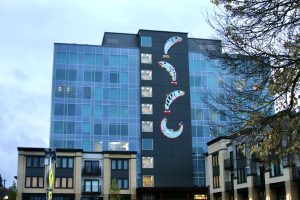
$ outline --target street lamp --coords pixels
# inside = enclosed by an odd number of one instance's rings
[[[8,196],[7,195],[3,197],[4,200],[8,200]]]

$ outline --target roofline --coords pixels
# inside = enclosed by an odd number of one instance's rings
[[[130,35],[136,35],[134,36],[138,35],[133,33],[128,33],[114,32],[104,32],[103,38],[105,34],[117,34]]]
[[[131,154],[137,154],[137,151],[102,151],[103,154],[126,154],[124,155]]]
[[[173,31],[169,31],[155,30],[141,29],[139,29],[138,34],[142,31],[156,32],[171,33],[175,33],[188,34],[188,32],[183,32]]]
[[[18,151],[27,151],[40,152],[44,152],[47,151],[45,150],[50,148],[34,147],[17,147]],[[83,149],[70,149],[56,148],[52,148],[55,149],[56,152],[83,152]]]
[[[207,146],[208,146],[223,139],[230,139],[233,137],[227,136],[220,136],[218,137],[217,137],[213,139],[208,142],[207,141]]]
[[[85,44],[69,43],[63,43],[55,42],[54,45],[73,45],[88,46],[96,47],[109,48],[116,48],[131,49],[140,49],[137,47],[123,47],[115,46],[101,45]]]
[[[188,37],[188,39],[195,40],[207,40],[211,41],[222,42],[222,40],[218,39],[210,39],[200,38]]]

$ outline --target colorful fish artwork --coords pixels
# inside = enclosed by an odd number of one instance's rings
[[[167,114],[171,114],[171,111],[169,110],[172,103],[179,97],[183,96],[185,93],[185,92],[180,90],[176,90],[168,94],[167,95],[165,102],[165,108],[164,113]]]
[[[164,54],[168,54],[169,49],[175,44],[181,42],[182,40],[182,38],[177,36],[175,36],[170,38],[165,42],[164,49]]]
[[[178,137],[182,134],[183,130],[183,124],[181,121],[179,124],[180,128],[176,131],[175,131],[172,129],[168,129],[167,126],[167,119],[165,118],[163,118],[160,124],[160,128],[162,133],[167,137],[173,139]]]
[[[168,72],[171,77],[172,80],[171,83],[177,85],[177,77],[175,68],[169,63],[165,61],[160,61],[159,60],[158,65],[163,68]]]

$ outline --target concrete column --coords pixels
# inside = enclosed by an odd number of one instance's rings
[[[229,200],[229,196],[224,190],[222,193],[222,200]]]
[[[238,196],[238,192],[237,189],[234,189],[234,200],[239,200]]]
[[[266,184],[266,200],[272,200],[277,198],[277,196],[274,190],[271,189],[269,184]]]
[[[286,198],[286,200],[298,200],[299,198],[299,193],[297,185],[297,183],[293,181],[289,180],[290,181],[285,181]]]

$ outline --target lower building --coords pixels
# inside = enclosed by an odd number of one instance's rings
[[[117,180],[119,192],[123,200],[136,200],[136,152],[130,151],[114,151],[92,152],[85,152],[81,149],[56,149],[49,154],[48,149],[40,148],[34,148],[18,147],[18,175],[17,173],[18,187],[17,200],[43,200],[48,199],[50,193],[54,200],[90,200],[94,199],[101,200],[101,199],[108,200],[110,195],[110,187],[113,179]],[[53,182],[53,188],[49,187]],[[51,165],[53,170],[49,170]]]
[[[245,154],[246,150],[244,144],[237,140],[226,136],[222,136],[214,139],[207,143],[208,147],[208,151],[206,155],[207,185],[209,185],[209,194],[211,200],[242,200],[246,199],[257,200],[279,200],[283,199],[290,200],[298,200],[300,196],[300,163],[293,166],[284,165],[284,163],[280,161],[271,164],[271,166],[265,166],[259,162],[259,160],[253,156],[250,160]]]

